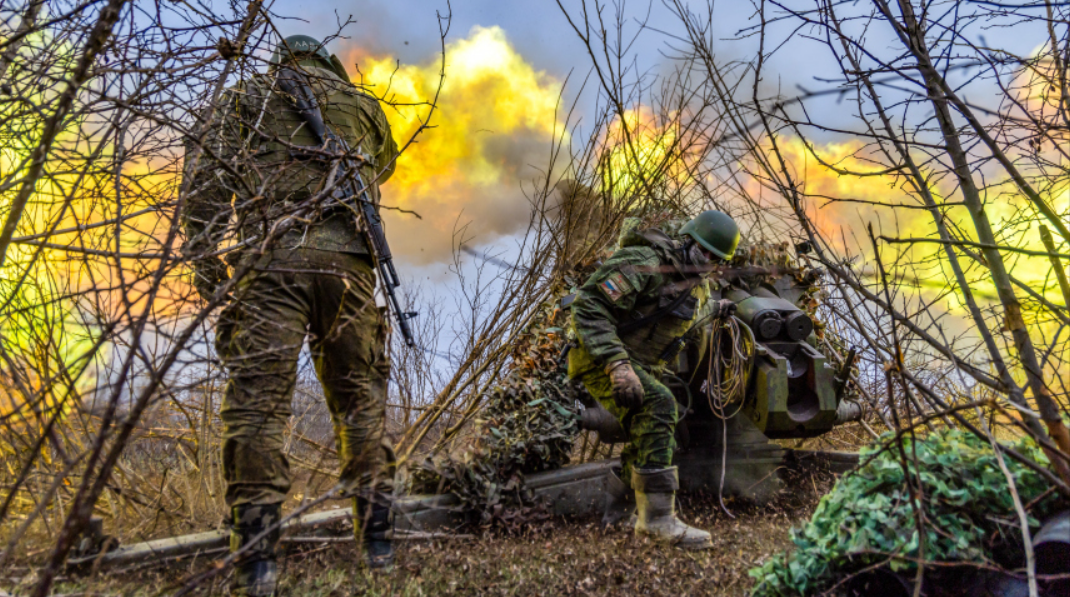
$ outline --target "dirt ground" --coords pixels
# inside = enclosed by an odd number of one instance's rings
[[[281,595],[320,597],[350,595],[391,596],[480,595],[524,596],[579,595],[642,595],[679,597],[683,595],[744,595],[753,582],[746,573],[789,544],[789,529],[804,522],[832,482],[831,476],[809,474],[794,478],[773,503],[762,506],[728,502],[733,518],[721,511],[715,496],[682,496],[680,507],[683,519],[713,532],[714,550],[690,552],[661,547],[623,530],[604,532],[595,523],[543,522],[511,536],[495,530],[478,531],[466,538],[399,542],[395,568],[390,572],[371,573],[361,566],[354,545],[347,543],[316,545],[288,553],[281,562]],[[136,572],[100,574],[87,578],[68,578],[55,591],[66,596],[171,594],[193,574],[207,569],[204,563]],[[223,572],[195,589],[194,594],[225,594],[228,572]]]

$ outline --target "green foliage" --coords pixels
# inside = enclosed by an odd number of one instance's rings
[[[807,526],[792,531],[793,552],[779,554],[749,573],[757,580],[752,593],[755,597],[813,594],[828,588],[838,580],[865,567],[887,561],[893,571],[910,571],[921,554],[916,518],[905,477],[904,467],[892,437],[887,435],[862,453],[862,465],[839,480],[831,493],[823,497]],[[915,440],[903,439],[909,475],[921,481],[925,536],[924,555],[925,561],[990,563],[998,546],[1021,541],[1010,490],[990,444],[972,434],[956,430],[946,430]],[[1005,456],[1023,504],[1041,496],[1049,487],[1040,475]],[[1042,500],[1031,511],[1030,525],[1040,526],[1035,517],[1044,518],[1059,504],[1053,495]],[[1034,443],[1022,441],[1016,448],[1042,463],[1047,461]]]

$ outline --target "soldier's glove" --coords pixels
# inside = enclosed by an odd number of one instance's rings
[[[612,363],[607,367],[610,378],[614,402],[621,408],[630,409],[640,407],[643,401],[644,392],[641,382],[628,360],[620,360]]]
[[[193,284],[199,295],[206,301],[210,300],[218,287],[230,279],[226,263],[217,257],[211,257],[198,260],[193,262]]]
[[[722,319],[727,319],[735,314],[737,310],[737,304],[729,299],[722,299],[717,302],[717,312],[716,317]]]

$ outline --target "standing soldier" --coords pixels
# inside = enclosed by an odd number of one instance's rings
[[[703,274],[714,260],[730,260],[740,240],[739,227],[729,215],[713,210],[703,212],[682,227],[678,239],[654,229],[631,233],[622,238],[621,247],[580,288],[571,309],[572,321],[580,345],[569,353],[569,376],[582,381],[590,393],[618,420],[630,439],[622,454],[621,478],[610,480],[622,486],[617,493],[637,509],[636,534],[650,536],[659,541],[689,549],[705,549],[712,546],[709,533],[683,523],[675,516],[675,492],[679,487],[677,469],[672,464],[675,445],[674,433],[681,414],[674,395],[659,379],[671,346],[689,330],[703,312],[714,318],[730,315],[735,307],[729,300],[711,302]],[[631,514],[630,506],[621,515]]]
[[[389,566],[394,558],[390,541],[393,452],[383,440],[389,364],[387,348],[388,326],[374,299],[374,259],[352,205],[330,201],[330,186],[347,172],[305,124],[294,98],[283,92],[283,73],[299,73],[306,92],[312,90],[327,127],[354,148],[353,160],[373,202],[379,205],[379,185],[391,176],[398,151],[380,103],[351,84],[342,63],[311,36],[287,36],[275,52],[267,73],[254,75],[226,92],[216,107],[200,160],[186,165],[192,179],[183,221],[187,238],[184,253],[194,262],[194,286],[207,300],[228,277],[226,264],[213,255],[233,217],[242,243],[258,248],[284,218],[299,218],[260,253],[244,248],[231,263],[251,267],[250,273],[237,282],[219,319],[215,345],[229,377],[220,414],[224,425],[223,461],[227,504],[232,510],[231,551],[245,550],[236,567],[233,594],[256,596],[271,595],[275,592],[277,528],[252,545],[254,538],[281,521],[280,507],[291,486],[292,476],[283,449],[284,428],[289,418],[300,350],[306,337],[332,420],[342,467],[340,482],[346,496],[354,498],[354,530],[370,567]]]

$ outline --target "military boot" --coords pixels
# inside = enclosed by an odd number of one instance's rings
[[[660,542],[685,549],[698,550],[712,548],[710,533],[692,527],[679,520],[675,513],[675,492],[679,487],[676,466],[663,469],[634,469],[632,477],[632,484],[635,489],[638,517],[635,529],[637,535],[649,536]]]
[[[607,471],[605,484],[606,494],[602,524],[603,529],[609,529],[623,523],[633,529],[637,520],[635,494],[633,490],[625,484],[621,478],[621,468],[613,467]]]
[[[232,552],[244,549],[235,566],[235,574],[231,589],[231,595],[245,597],[268,597],[275,594],[277,579],[276,547],[280,535],[279,522],[281,518],[281,507],[277,504],[270,505],[241,505],[233,508],[233,514],[230,548]],[[270,527],[275,527],[259,540],[255,539]]]
[[[393,566],[394,554],[392,543],[393,525],[391,508],[389,501],[389,496],[383,496],[379,493],[373,501],[363,497],[354,497],[354,530],[356,538],[362,545],[365,561],[370,569],[388,569]]]

